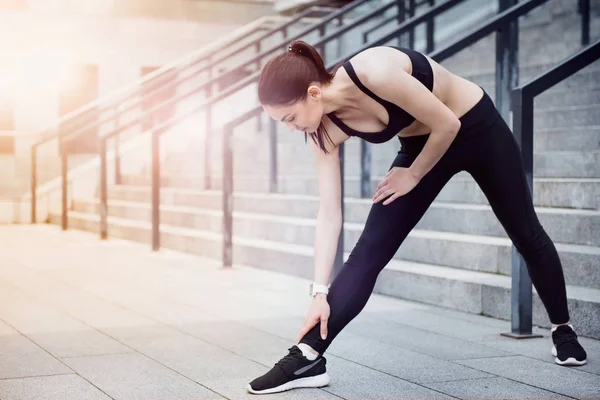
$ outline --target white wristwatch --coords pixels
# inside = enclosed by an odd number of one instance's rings
[[[329,290],[328,286],[319,284],[313,282],[313,283],[310,284],[310,288],[309,292],[310,296],[314,298],[315,297],[317,293],[321,293],[328,294]]]

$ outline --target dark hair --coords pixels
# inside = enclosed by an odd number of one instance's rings
[[[306,99],[308,86],[315,81],[323,84],[327,84],[331,82],[337,70],[342,63],[337,64],[331,73],[327,71],[322,58],[314,47],[303,41],[297,40],[291,42],[287,51],[270,59],[263,67],[258,85],[258,95],[260,104],[274,106],[288,105]],[[324,136],[333,144],[332,140],[321,122],[316,132],[309,133],[312,139],[323,151],[327,152],[324,141]],[[307,139],[305,131],[305,141]]]

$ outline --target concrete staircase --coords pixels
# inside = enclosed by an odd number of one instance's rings
[[[564,269],[572,321],[581,335],[600,339],[600,64],[595,63],[536,99],[535,120],[534,201],[540,220],[557,247]],[[468,174],[460,173],[447,185],[380,275],[374,290],[378,293],[510,320],[511,244],[480,190]],[[280,127],[278,150],[280,194],[268,194],[268,146],[266,132],[245,129],[235,133],[234,262],[309,278],[313,277],[313,253],[315,218],[318,206],[316,174],[303,134]],[[162,167],[161,212],[161,246],[220,259],[222,250],[220,153],[219,140],[214,140],[211,190],[205,190],[201,142],[184,152],[167,155]],[[572,2],[554,1],[520,21],[520,81],[525,82],[578,49],[578,16],[569,6]],[[123,185],[109,187],[109,235],[149,243],[151,231],[149,173],[148,167],[140,174],[126,176]],[[370,199],[359,199],[359,140],[351,139],[346,144],[346,217],[344,239],[346,256],[357,241],[370,207]],[[442,64],[479,84],[494,97],[493,40],[490,36]],[[98,231],[98,199],[74,198],[69,223],[72,228]],[[372,188],[378,184],[399,148],[398,140],[372,147]],[[534,289],[534,325],[549,327],[547,315]],[[600,9],[593,5],[591,38],[595,41],[600,35]],[[50,213],[50,223],[60,223],[59,213]]]

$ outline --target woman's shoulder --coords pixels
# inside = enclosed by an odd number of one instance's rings
[[[406,70],[410,69],[410,59],[407,54],[395,48],[387,46],[378,46],[368,48],[356,54],[348,60],[351,64],[359,79],[363,80],[368,80],[370,75],[377,71],[392,70],[396,70],[401,67]]]

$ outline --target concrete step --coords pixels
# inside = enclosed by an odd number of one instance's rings
[[[534,151],[537,153],[547,151],[589,151],[600,150],[600,125],[587,125],[585,126],[557,127],[541,129],[535,127],[534,140]],[[304,141],[293,135],[278,134],[277,138],[278,150],[279,154],[293,154],[302,153],[306,150]],[[393,154],[388,147],[401,148],[398,139],[393,139],[383,145],[370,145],[373,154],[384,152],[386,154]],[[360,140],[354,140],[350,139],[344,143],[347,152],[352,151],[358,155],[360,147]],[[266,149],[255,153],[258,159],[268,159],[269,154]],[[181,160],[181,157],[174,156],[174,159]],[[264,132],[263,139],[269,136]],[[240,149],[240,153],[247,154],[242,151],[246,149]],[[190,156],[183,155],[184,159]],[[306,153],[309,157],[311,153]]]
[[[534,146],[536,152],[551,151],[589,151],[600,150],[600,126],[589,125],[587,126],[575,126],[568,128],[549,128],[542,130],[536,129],[534,137]]]
[[[551,98],[560,93],[569,93],[572,99],[578,98],[577,94],[590,96],[590,98],[594,98],[593,94],[597,92],[600,79],[600,64],[596,65],[592,65],[580,71],[558,83],[544,92],[536,96],[536,106],[550,106],[552,102]],[[495,88],[495,82],[496,80],[494,71],[487,71],[479,74],[465,75],[458,74],[484,88],[494,100]],[[526,76],[520,75],[518,81],[520,85],[525,83],[554,67],[556,64],[546,64],[542,66],[529,67],[529,71],[537,71],[537,74],[529,73]],[[571,104],[566,102],[557,104],[566,106]]]
[[[534,177],[577,178],[600,178],[600,150],[592,151],[546,151],[534,154]],[[277,168],[279,173],[283,175],[299,175],[316,174],[316,169],[311,159],[299,159],[295,157],[286,157],[283,153],[279,158],[279,162]],[[250,169],[264,172],[268,171],[268,160],[259,158],[254,159],[240,158],[234,167],[234,173],[247,173]],[[377,153],[372,155],[371,173],[380,176],[385,175],[396,155]],[[358,154],[348,154],[345,158],[345,173],[350,176],[360,176],[360,158]],[[216,173],[222,169],[215,168]]]
[[[480,236],[422,230],[412,231],[395,255],[396,259],[434,264],[459,268],[511,275],[511,241],[506,238]],[[310,246],[314,244],[315,219],[240,212],[234,212],[233,233],[238,236]],[[568,245],[556,243],[562,261],[567,283],[587,287],[600,288],[600,247]],[[160,222],[169,226],[192,228],[217,233],[222,232],[222,211],[217,209],[207,210],[194,207],[165,205],[160,208]],[[138,221],[151,221],[150,204],[145,202],[111,201],[108,206],[109,216]],[[347,222],[344,231],[344,251],[351,251],[364,228],[364,224]],[[75,200],[73,209],[77,212],[99,215],[99,202],[91,200]]]
[[[593,104],[577,105],[573,106],[569,105],[565,106],[539,108],[534,111],[534,125],[540,129],[562,127],[579,126],[600,125],[600,104],[594,103]],[[600,82],[600,72],[598,78]]]
[[[526,83],[535,78],[545,73],[554,67],[563,60],[556,60],[558,61],[547,63],[538,63],[525,65],[521,62],[518,68],[518,84]],[[561,88],[559,85],[565,83],[574,78],[586,83],[597,82],[597,74],[600,73],[600,63],[592,63],[564,80],[547,91],[550,92]],[[495,65],[492,69],[480,69],[480,71],[464,73],[459,75],[466,79],[479,84],[489,82],[494,82],[496,79]],[[580,90],[588,90],[590,86],[583,86]],[[574,80],[571,84],[577,83]],[[539,96],[544,96],[544,93]]]
[[[534,202],[535,206],[597,210],[600,210],[600,179],[590,178],[535,178],[534,183]],[[469,174],[462,172],[451,179],[438,196],[437,201],[483,204],[489,204],[482,191]],[[318,186],[316,176],[280,176],[278,180],[278,193],[318,196]],[[234,191],[269,193],[269,177],[261,175],[236,175],[234,182]],[[204,176],[192,175],[185,176],[178,175],[174,176],[162,176],[162,187],[199,189],[204,187]],[[360,197],[360,182],[358,176],[345,176],[345,197]],[[125,185],[149,185],[149,179],[137,176],[123,176]],[[217,190],[222,189],[222,181],[220,177],[215,177],[211,181],[211,188]],[[372,177],[371,184],[371,194],[375,193],[376,188],[384,176]]]
[[[374,292],[404,299],[432,304],[477,314],[481,313],[497,318],[510,319],[510,299],[511,277],[439,266],[392,260],[379,275]],[[313,247],[246,238],[236,236],[234,240],[233,259],[238,263],[310,279],[313,277]],[[161,245],[166,248],[219,259],[222,251],[222,240],[221,235],[195,229],[179,228],[163,225],[161,229]],[[600,339],[600,325],[597,320],[600,313],[600,290],[567,285],[567,292],[571,319],[577,322],[579,335]],[[109,235],[119,238],[149,243],[150,223],[109,218]],[[72,228],[98,232],[98,223],[96,215],[72,212],[69,222]],[[547,314],[533,288],[533,323],[543,327],[549,327]],[[60,215],[50,214],[50,222],[56,224],[60,222]]]
[[[480,204],[461,204],[435,201],[417,225],[417,229],[431,230],[488,236],[507,237],[506,233],[489,206]],[[552,239],[559,243],[600,246],[600,211],[537,207],[536,211],[541,222]],[[244,212],[308,218],[316,218],[319,199],[315,196],[280,194],[246,193],[237,192],[234,196],[234,210]],[[199,191],[164,188],[162,192],[162,204],[189,206],[211,209],[222,209],[222,197],[219,191]],[[365,222],[372,203],[371,199],[345,198],[345,220],[349,222]],[[110,187],[109,195],[111,200],[149,201],[150,191],[145,187],[121,187]]]
[[[600,151],[549,151],[546,152],[534,154],[534,174],[539,177],[574,178],[600,178]]]
[[[570,106],[582,106],[590,104],[596,104],[600,103],[600,87],[596,86],[586,88],[578,87],[560,87],[550,90],[537,96],[534,100],[534,105],[535,109],[542,110],[546,108]],[[484,88],[491,98],[495,100],[495,86],[494,81],[486,81],[479,84]]]
[[[580,178],[536,178],[534,181],[534,205],[542,207],[549,207],[600,210],[600,179]],[[449,182],[436,199],[439,201],[485,204],[489,204],[483,193],[477,184],[471,176],[465,173],[461,173]]]

